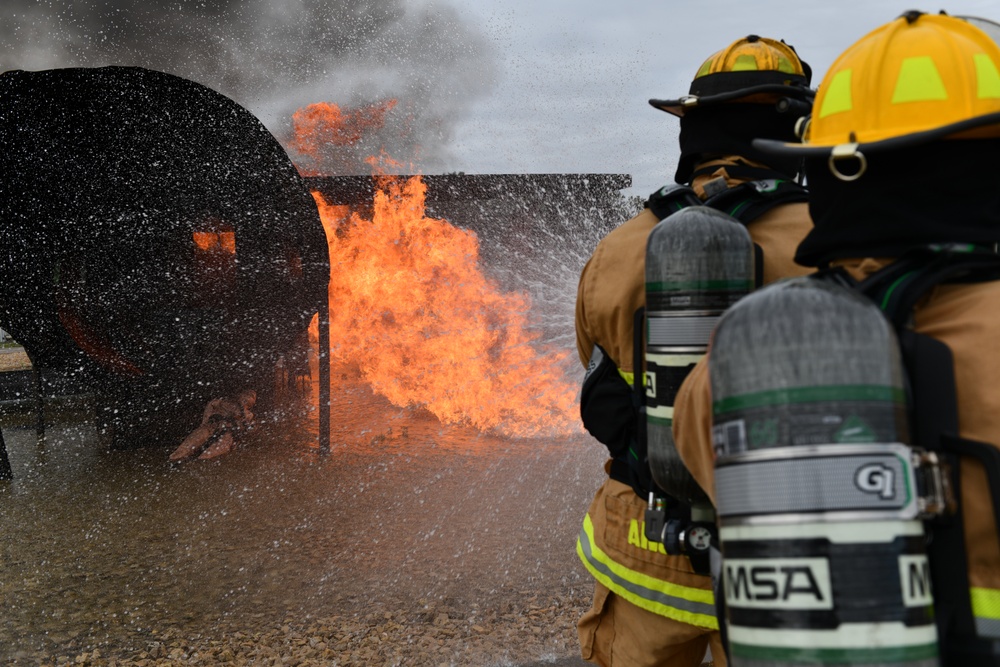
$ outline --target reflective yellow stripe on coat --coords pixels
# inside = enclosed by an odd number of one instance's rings
[[[592,521],[588,513],[584,518],[583,526],[577,541],[577,552],[583,563],[596,580],[613,592],[633,604],[650,612],[692,625],[714,630],[718,628],[713,594],[710,590],[688,587],[661,580],[627,568],[616,562],[596,545]]]
[[[977,633],[981,638],[1000,639],[1000,590],[984,588],[971,588],[970,592],[973,612]]]

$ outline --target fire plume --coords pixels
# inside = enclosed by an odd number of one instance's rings
[[[330,148],[341,148],[357,144],[368,132],[382,128],[385,123],[385,115],[396,106],[398,100],[391,99],[385,101],[353,109],[343,109],[337,104],[323,102],[311,104],[296,111],[292,118],[294,133],[289,146],[314,164],[321,164]]]
[[[527,294],[502,292],[480,269],[478,238],[474,233],[425,216],[426,185],[419,176],[404,178],[384,177],[383,188],[375,194],[372,220],[326,202],[319,193],[314,193],[328,237],[331,261],[330,313],[333,360],[357,366],[366,382],[395,405],[426,408],[443,423],[466,424],[481,430],[516,437],[571,434],[579,431],[575,401],[576,389],[563,372],[569,352],[544,349],[530,325],[531,300]]]

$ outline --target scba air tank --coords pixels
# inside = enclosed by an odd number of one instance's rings
[[[731,664],[756,667],[804,665],[929,666],[938,664],[929,568],[926,552],[914,451],[909,447],[903,371],[894,331],[875,305],[851,289],[809,277],[781,281],[754,293],[728,311],[717,327],[709,363],[713,403],[713,437],[716,455],[715,484]]]
[[[745,227],[732,217],[708,207],[692,206],[670,215],[655,226],[648,239],[645,266],[646,311],[645,318],[646,409],[648,457],[653,480],[671,496],[693,505],[710,505],[704,493],[685,468],[677,453],[672,434],[673,404],[681,384],[692,368],[705,354],[712,331],[724,311],[753,289],[754,265],[753,243]]]

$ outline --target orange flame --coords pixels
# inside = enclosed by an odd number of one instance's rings
[[[396,405],[424,407],[445,423],[460,423],[514,437],[571,434],[580,430],[575,400],[576,388],[563,371],[569,352],[544,349],[529,325],[530,298],[526,294],[504,293],[479,270],[479,240],[473,232],[455,228],[446,221],[425,217],[425,184],[419,176],[403,179],[385,178],[384,189],[376,193],[371,221],[325,201],[319,193],[314,193],[328,237],[331,261],[331,330],[334,360],[355,364],[371,387]]]
[[[192,234],[194,243],[198,249],[205,252],[210,251],[223,252],[229,254],[235,254],[235,232],[230,231],[226,232],[214,232],[196,231]]]
[[[294,134],[290,142],[290,147],[316,164],[323,162],[324,153],[331,147],[343,147],[358,143],[366,132],[384,127],[386,114],[396,106],[397,100],[392,99],[359,108],[345,110],[333,103],[322,102],[309,105],[296,111],[292,116]]]

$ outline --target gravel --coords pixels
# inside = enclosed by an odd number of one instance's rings
[[[400,665],[450,667],[461,665],[508,666],[535,664],[567,665],[587,664],[571,657],[577,652],[575,624],[581,610],[578,604],[554,600],[529,599],[473,617],[465,610],[427,604],[419,611],[384,611],[355,616],[333,616],[306,622],[292,617],[279,626],[258,629],[216,628],[207,636],[185,636],[169,631],[151,636],[145,648],[129,653],[111,653],[95,650],[44,658],[33,656],[15,657],[11,664],[72,665],[99,667],[147,667],[175,665],[256,665],[337,666]]]
[[[22,348],[4,348],[0,350],[0,372],[19,370],[30,370],[31,365],[27,355]]]

